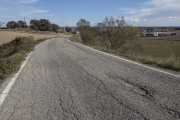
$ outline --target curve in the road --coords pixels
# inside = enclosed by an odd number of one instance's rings
[[[26,65],[20,73],[11,89],[6,97],[6,99],[0,107],[0,119],[4,120],[29,119],[55,120],[62,119],[69,120],[74,119],[85,120],[83,119],[94,120],[104,119],[108,120],[125,119],[133,119],[144,120],[153,119],[176,120],[180,119],[180,82],[179,77],[169,74],[165,74],[166,71],[162,72],[149,68],[143,66],[130,61],[109,55],[105,53],[101,53],[78,44],[73,43],[68,40],[69,37],[64,36],[60,38],[56,38],[45,42],[39,45],[29,59]]]

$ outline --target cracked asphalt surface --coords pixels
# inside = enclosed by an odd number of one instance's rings
[[[92,50],[81,45],[73,43],[68,40],[68,35],[60,38],[56,38],[47,41],[39,45],[31,56],[26,65],[11,89],[6,99],[0,108],[0,120],[113,120],[151,120],[149,119],[158,120],[176,120],[180,119],[180,78],[155,71],[130,63],[121,60]]]

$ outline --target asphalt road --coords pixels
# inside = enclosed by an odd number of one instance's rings
[[[154,120],[176,120],[180,119],[180,78],[160,72],[156,71],[137,65],[100,53],[78,44],[73,43],[68,40],[68,35],[60,38],[56,38],[47,41],[39,45],[29,59],[28,62],[20,74],[4,102],[0,108],[0,120],[77,120],[145,120],[151,119]]]

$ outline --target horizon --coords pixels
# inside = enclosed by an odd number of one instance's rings
[[[132,26],[135,27],[180,27],[180,26]],[[63,27],[78,27],[76,26],[60,26],[60,28]],[[95,26],[90,26],[93,27],[97,27]]]
[[[115,18],[119,17],[124,16],[127,23],[133,26],[146,27],[156,27],[180,26],[180,15],[177,13],[180,13],[180,4],[178,0],[135,0],[137,1],[129,0],[111,0],[113,1],[105,0],[100,0],[96,1],[94,0],[88,1],[80,0],[72,1],[74,0],[62,1],[55,0],[53,1],[47,0],[41,1],[43,0],[1,0],[0,11],[0,21],[5,23],[4,26],[6,26],[6,23],[10,21],[16,21],[23,20],[25,16],[27,25],[29,25],[31,19],[35,19],[39,20],[40,19],[48,19],[52,23],[58,24],[60,27],[64,27],[69,26],[76,27],[76,23],[82,18],[90,22],[92,26],[96,26],[97,23],[103,21],[106,16],[110,17],[111,16]]]

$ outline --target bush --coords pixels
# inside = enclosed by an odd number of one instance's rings
[[[98,34],[102,39],[107,41],[108,42],[109,42],[110,47],[112,50],[116,50],[116,51],[123,45],[129,41],[135,40],[138,36],[140,33],[138,28],[137,27],[133,27],[127,24],[127,23],[124,18],[124,17],[119,18],[115,19],[112,17],[108,18],[107,16],[104,20],[104,21],[98,23],[97,26],[98,30]]]
[[[95,28],[91,28],[90,26],[90,22],[85,20],[86,19],[80,19],[77,24],[78,28],[80,32],[80,35],[82,39],[82,42],[88,44],[94,44],[94,42],[97,36],[97,32]]]
[[[88,26],[84,27],[84,28],[80,33],[81,39],[82,37],[82,42],[88,44],[92,44],[93,45],[95,41],[96,37],[96,33],[95,29],[92,28]]]
[[[1,46],[0,47],[0,83],[4,79],[10,74],[18,70],[20,64],[24,59],[24,58],[28,52],[33,50],[35,45],[43,41],[44,41],[44,39],[40,40],[34,41],[34,39],[31,35],[30,37],[18,37],[14,40],[8,43]]]
[[[11,21],[7,23],[6,26],[8,29],[12,28],[16,28],[18,25],[15,21]]]
[[[67,26],[65,29],[67,32],[71,32],[72,29],[71,28]]]
[[[58,33],[59,27],[57,24],[53,24],[51,25],[52,27],[52,31],[54,31],[54,32]]]

